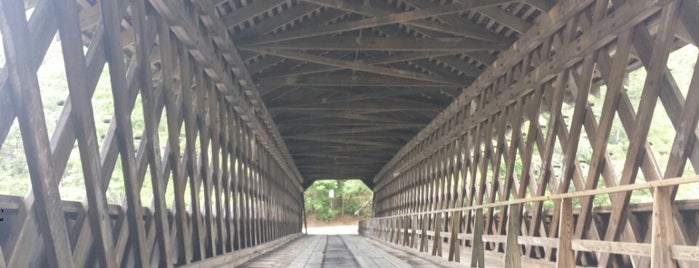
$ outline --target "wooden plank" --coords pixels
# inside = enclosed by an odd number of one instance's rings
[[[255,247],[249,248],[207,259],[189,264],[181,267],[189,267],[193,268],[198,267],[208,267],[226,265],[240,265],[254,258],[279,247],[298,237],[298,234],[292,234],[268,243],[263,244]]]
[[[51,154],[45,120],[42,107],[37,77],[30,65],[32,61],[28,28],[23,2],[2,2],[0,8],[4,14],[0,20],[0,29],[2,30],[6,61],[6,66],[11,87],[9,94],[15,106],[31,181],[33,191],[36,201],[33,205],[37,214],[38,224],[43,235],[45,248],[47,248],[48,260],[57,267],[72,267],[73,263],[64,215],[58,206],[61,199],[58,189],[58,182],[50,158]],[[13,254],[24,254],[22,251]]]
[[[332,51],[336,50],[345,51],[390,51],[403,52],[420,51],[421,53],[428,52],[443,52],[460,53],[476,51],[485,51],[500,50],[505,48],[505,44],[500,44],[466,39],[462,38],[417,38],[395,37],[329,37],[311,38],[253,45],[241,45],[237,47],[242,50],[259,51],[260,49],[279,50],[317,50]]]
[[[483,231],[483,226],[484,222],[482,209],[477,209],[475,215],[476,213],[475,220],[475,226],[473,232],[473,239],[471,247],[472,247],[471,260],[471,267],[485,267],[484,251],[483,238],[482,239]]]
[[[121,49],[118,45],[121,17],[117,12],[113,2],[106,2],[101,5],[103,22],[105,31],[105,50],[109,64],[112,93],[114,100],[117,144],[120,153],[126,191],[127,209],[127,220],[129,224],[128,232],[132,242],[133,255],[137,265],[145,266],[146,259],[149,255],[145,246],[145,231],[142,219],[143,215],[137,178],[134,148],[132,137],[131,120],[129,115],[129,100],[128,87],[125,78],[126,72],[123,62],[123,55]]]
[[[572,199],[563,199],[560,205],[560,218],[558,243],[556,263],[557,267],[575,267],[575,255],[573,251],[571,241],[573,237],[574,226],[572,208]]]
[[[676,266],[675,261],[672,256],[672,246],[674,243],[674,219],[672,205],[672,188],[668,187],[656,187],[654,193],[652,221],[651,246],[651,267],[671,267]]]
[[[429,82],[450,85],[458,85],[458,82],[448,80],[444,78],[432,75],[432,76],[419,73],[384,67],[364,64],[359,62],[347,61],[339,60],[327,57],[317,56],[311,54],[294,52],[292,51],[284,51],[255,48],[249,48],[260,53],[271,54],[287,58],[303,61],[311,62],[335,67],[355,70],[383,75]]]
[[[424,59],[455,54],[455,52],[397,52],[393,55],[381,57],[373,59],[359,61],[362,63],[373,65],[377,65]],[[260,80],[279,77],[297,76],[321,73],[342,70],[342,68],[335,67],[319,64],[307,64],[291,70],[281,70],[281,68],[276,68],[274,72],[266,72],[260,75]],[[253,65],[248,65],[249,69],[256,67],[257,64]],[[477,52],[471,52],[470,54],[474,54]],[[262,61],[268,58],[267,56]],[[459,67],[463,67],[460,64]]]
[[[95,122],[90,98],[91,94],[84,75],[87,71],[82,45],[81,33],[79,27],[77,7],[71,2],[63,2],[55,6],[57,22],[62,42],[61,43],[70,98],[75,112],[72,114],[73,126],[78,142],[86,191],[88,200],[90,225],[96,245],[96,257],[101,267],[116,267],[116,258],[114,254],[114,243],[112,237],[112,230],[109,217],[104,217],[107,213],[107,200],[104,191],[105,187],[102,183],[102,177],[99,159],[99,152],[94,122]]]
[[[132,1],[131,8],[133,15],[133,24],[136,35],[136,56],[140,66],[142,66],[139,71],[139,83],[143,110],[146,135],[144,140],[146,145],[147,155],[154,200],[154,214],[155,226],[159,256],[159,266],[168,267],[172,267],[171,258],[171,253],[169,238],[169,227],[164,197],[165,192],[164,177],[161,171],[161,149],[159,145],[158,134],[158,126],[155,118],[156,114],[154,108],[155,97],[153,93],[152,77],[150,73],[150,68],[142,68],[145,66],[150,66],[150,56],[147,48],[152,40],[147,40],[146,15],[145,6],[143,2],[136,2]]]
[[[179,46],[179,58],[181,74],[182,93],[183,101],[182,108],[184,116],[185,126],[185,137],[186,141],[185,148],[185,154],[188,159],[186,168],[189,179],[190,205],[190,209],[192,217],[191,221],[192,235],[193,236],[192,243],[193,250],[192,260],[200,260],[205,258],[203,235],[205,231],[201,221],[201,207],[199,197],[199,190],[200,180],[195,159],[199,159],[196,155],[196,145],[195,147],[197,133],[196,112],[197,107],[196,94],[193,94],[191,89],[193,85],[192,81],[194,74],[192,65],[190,65],[190,55],[186,48]]]
[[[31,61],[31,71],[37,72],[40,66],[57,29],[53,10],[51,7],[53,4],[45,0],[40,2],[36,5],[28,22],[29,39],[34,46],[35,52]],[[16,116],[14,106],[10,98],[0,98],[0,149],[5,140]],[[0,95],[5,96],[10,94],[9,69],[4,67],[0,72]]]
[[[180,70],[180,77],[186,76],[186,71],[177,66],[177,46],[173,49],[171,44],[172,40],[170,31],[168,26],[163,20],[158,25],[158,32],[160,43],[162,78],[167,90],[165,97],[166,103],[168,134],[168,144],[171,148],[170,153],[167,158],[173,167],[172,172],[175,212],[175,224],[177,244],[177,260],[176,264],[184,264],[189,263],[192,259],[192,246],[191,237],[187,223],[188,218],[185,203],[185,198],[184,194],[187,181],[184,172],[184,168],[180,164],[180,144],[179,140],[180,132],[179,121],[184,118],[181,110],[182,106],[177,107],[176,98],[181,95],[183,90],[190,90],[187,88],[180,88],[184,85],[181,82],[179,88],[175,83],[172,71]]]
[[[444,88],[456,88],[460,86],[446,84],[442,81],[438,82],[429,82],[403,78],[382,76],[378,75],[359,75],[355,76],[335,75],[312,75],[308,76],[277,77],[265,79],[259,82],[259,85],[263,87],[280,85],[283,86],[319,86],[358,87],[384,87],[407,88],[421,88],[425,90],[441,90]]]
[[[505,267],[510,267],[512,268],[521,267],[521,256],[520,247],[517,240],[519,236],[521,225],[521,215],[518,213],[522,210],[518,207],[521,205],[511,205],[508,210],[509,212],[508,218],[507,233],[507,242],[505,248],[505,256],[504,263]]]

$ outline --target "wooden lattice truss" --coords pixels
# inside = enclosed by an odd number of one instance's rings
[[[91,1],[38,1],[1,1],[0,20],[6,63],[0,74],[0,146],[4,141],[15,117],[19,123],[33,189],[24,197],[2,196],[2,207],[6,213],[1,228],[0,267],[56,266],[61,267],[125,267],[169,266],[205,260],[209,263],[240,261],[245,250],[299,232],[303,205],[301,179],[230,38],[213,9],[200,1],[189,3],[170,1],[103,1],[100,6]],[[56,32],[60,38],[66,79],[70,93],[54,132],[48,134],[37,79],[37,71]],[[109,72],[114,108],[110,129],[98,149],[91,97],[105,67]],[[58,186],[72,150],[79,150],[86,193],[84,203],[60,201]],[[112,179],[117,159],[121,161],[126,197],[123,204],[107,204],[105,193]],[[143,112],[133,116],[144,117],[145,133],[135,133],[131,120],[137,96],[142,100]],[[152,185],[152,200],[141,200],[139,196],[147,171]],[[174,185],[174,200],[165,200],[165,190],[170,182]],[[167,127],[167,140],[158,140],[158,126]],[[27,21],[25,10],[32,15]]]
[[[682,94],[667,66],[668,53],[688,43],[696,46],[699,40],[699,4],[695,1],[562,1],[555,6],[505,52],[443,112],[396,154],[374,179],[376,216],[385,217],[363,222],[363,233],[441,255],[443,238],[449,241],[449,259],[458,259],[463,245],[474,249],[471,264],[482,264],[483,245],[492,254],[505,253],[506,265],[520,265],[520,254],[529,260],[558,261],[560,267],[579,265],[648,267],[651,262],[658,267],[674,266],[693,267],[697,265],[696,246],[698,242],[696,218],[690,201],[674,202],[678,186],[652,188],[653,207],[630,205],[631,190],[608,195],[612,206],[604,208],[593,205],[593,195],[580,197],[573,214],[570,193],[582,191],[606,195],[603,190],[637,183],[640,173],[650,183],[678,177],[691,181],[699,168],[699,151],[696,144],[699,107],[699,72],[695,67],[687,95]],[[647,139],[657,102],[670,119],[676,135],[664,169],[656,163],[657,156]],[[607,146],[614,120],[620,121],[629,141],[623,165],[612,164]],[[623,84],[627,73],[642,67],[647,71],[639,104],[633,105]],[[589,101],[591,92],[604,85],[602,112],[595,112]],[[565,198],[552,200],[554,211],[543,211],[544,195]],[[562,167],[553,167],[553,161],[562,162]],[[572,115],[563,115],[566,108],[573,111]],[[480,205],[505,204],[484,208]]]

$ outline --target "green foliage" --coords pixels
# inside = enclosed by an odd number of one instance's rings
[[[373,194],[370,189],[363,184],[360,180],[318,180],[305,191],[305,198],[306,214],[314,214],[326,221],[330,221],[339,215],[344,215],[353,214],[363,217],[367,217],[371,215],[371,202]],[[329,197],[330,191],[334,192],[334,198]]]

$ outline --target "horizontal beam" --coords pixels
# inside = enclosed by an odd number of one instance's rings
[[[349,87],[407,87],[414,88],[414,87],[427,89],[432,88],[439,90],[444,89],[453,89],[468,86],[466,85],[446,85],[442,83],[419,81],[408,79],[375,75],[362,75],[358,76],[336,75],[315,75],[313,76],[301,76],[272,78],[261,80],[257,83],[262,87],[273,86],[326,86]]]
[[[332,143],[341,144],[356,145],[373,146],[385,148],[400,148],[401,145],[393,143],[379,142],[358,140],[344,139],[337,138],[317,137],[289,137],[286,139],[290,141],[294,140],[309,141],[316,143]]]
[[[429,58],[459,54],[455,52],[403,52],[401,53],[395,53],[392,55],[388,55],[384,57],[366,60],[360,60],[361,63],[372,65],[379,65],[392,63],[409,61]],[[265,73],[263,77],[271,77],[294,76],[304,75],[327,72],[342,70],[342,68],[335,67],[319,64],[308,64],[292,70],[286,70],[278,72],[269,73]],[[469,53],[463,53],[466,54],[470,54],[483,53],[485,52],[473,52]]]
[[[428,106],[422,107],[418,106],[400,105],[390,105],[357,103],[353,105],[330,105],[308,106],[303,106],[295,107],[291,106],[268,108],[272,112],[282,112],[305,111],[347,111],[359,110],[363,113],[389,112],[394,111],[441,111],[442,107]]]
[[[365,64],[358,61],[348,61],[340,60],[328,57],[290,51],[286,51],[262,49],[249,49],[262,54],[270,54],[300,61],[309,62],[331,66],[341,68],[373,73],[377,74],[421,81],[430,82],[441,84],[445,84],[458,85],[458,82],[450,81],[445,78],[402,70]]]
[[[323,130],[311,129],[305,128],[304,131],[298,131],[282,132],[289,136],[290,132],[296,135],[301,135],[304,133],[315,135],[350,135],[362,133],[383,132],[394,130],[398,130],[402,129],[411,128],[404,126],[400,125],[386,126],[382,125],[378,125],[373,127],[353,128],[335,128]]]
[[[238,48],[242,50],[259,51],[259,49],[292,50],[319,50],[332,51],[336,50],[343,51],[399,51],[404,52],[408,51],[423,52],[450,52],[457,53],[464,52],[500,50],[506,48],[507,45],[503,43],[496,43],[460,38],[410,38],[388,37],[321,37],[315,38],[304,39],[253,45],[242,45]]]

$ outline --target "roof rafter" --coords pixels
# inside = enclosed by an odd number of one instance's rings
[[[341,138],[313,137],[304,137],[298,136],[296,137],[287,137],[286,140],[299,140],[310,141],[316,143],[333,143],[355,145],[374,146],[378,147],[391,148],[396,148],[394,149],[400,148],[402,144],[372,141],[358,140],[347,139]]]
[[[497,35],[480,26],[472,24],[456,23],[449,25],[441,24],[433,21],[423,20],[417,20],[413,21],[401,21],[409,26],[429,29],[458,36],[467,37],[486,41],[508,43],[512,41],[508,38]],[[343,10],[367,16],[380,18],[396,12],[393,10],[387,10],[362,4],[358,1],[328,0],[302,0],[310,3]],[[432,9],[441,7],[443,5],[427,5],[417,4],[412,1],[410,3],[420,7],[421,10]],[[503,1],[494,5],[501,4],[508,1]],[[439,15],[450,15],[458,12]]]
[[[282,33],[270,36],[262,36],[241,42],[241,44],[258,44],[267,43],[318,36],[355,30],[416,20],[456,13],[467,10],[493,6],[512,1],[513,0],[464,0],[449,5],[437,6],[418,10],[396,13],[389,13],[382,16],[323,26],[310,27]],[[320,1],[317,3],[322,3],[325,1]]]
[[[250,49],[265,54],[271,54],[287,58],[332,66],[340,68],[343,68],[389,76],[393,76],[397,77],[430,82],[441,84],[461,85],[458,81],[450,81],[442,77],[430,76],[424,74],[411,72],[366,64],[356,61],[346,61],[320,56],[290,51],[284,51],[260,49]]]
[[[440,51],[436,52],[430,51],[425,52],[421,51],[419,52],[404,52],[373,59],[360,61],[360,62],[371,65],[376,65],[387,64],[397,62],[414,60],[428,58],[450,55],[456,54],[459,52],[450,52]],[[304,75],[327,72],[342,70],[342,68],[335,67],[319,64],[310,64],[299,68],[283,72],[264,74],[265,77],[271,77],[294,76]]]
[[[286,0],[257,0],[248,5],[245,6],[226,15],[221,17],[223,24],[227,27],[235,26],[242,23],[255,17],[263,14],[270,10],[287,2]]]
[[[350,87],[390,87],[394,88],[407,87],[405,88],[413,87],[427,89],[432,88],[438,90],[460,88],[464,85],[453,84],[453,85],[434,82],[418,81],[403,78],[374,75],[356,75],[352,76],[344,75],[310,75],[307,76],[274,77],[260,80],[258,84],[264,87],[269,86],[285,85],[288,86],[327,86]]]
[[[270,43],[251,45],[242,45],[237,48],[244,50],[257,51],[261,49],[290,50],[288,49],[301,50],[330,50],[353,51],[407,51],[430,52],[447,52],[458,53],[476,51],[487,51],[504,49],[507,45],[500,43],[496,43],[460,38],[398,38],[394,37],[390,38],[362,37],[319,37],[315,38],[301,39]]]

